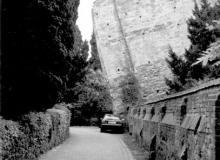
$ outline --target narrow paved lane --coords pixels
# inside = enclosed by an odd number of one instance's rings
[[[122,135],[118,134],[104,133],[100,133],[99,128],[91,127],[71,127],[70,130],[70,138],[67,139],[64,143],[45,154],[45,155],[41,156],[40,160],[134,160],[134,159],[131,153],[127,147],[122,140]]]

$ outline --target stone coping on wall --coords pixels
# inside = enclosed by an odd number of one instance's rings
[[[159,98],[145,102],[144,105],[148,105],[164,101],[168,100],[173,99],[187,95],[195,93],[200,91],[206,89],[218,86],[220,86],[220,78],[218,79],[214,79],[216,80],[209,81],[198,86],[191,88],[187,90],[183,91],[170,95],[167,96],[162,98]]]

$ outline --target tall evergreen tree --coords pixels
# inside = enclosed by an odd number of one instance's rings
[[[2,29],[3,45],[2,52],[3,50],[2,60],[3,66],[2,70],[3,98],[3,104],[2,115],[9,117],[13,117],[15,113],[24,113],[31,110],[40,110],[45,109],[62,100],[66,89],[70,79],[70,75],[77,75],[86,65],[79,66],[85,61],[84,54],[82,56],[80,51],[76,50],[74,43],[77,39],[77,28],[74,26],[78,15],[77,10],[79,4],[79,0],[26,0],[16,1],[8,0],[3,2]]]
[[[192,47],[189,49],[193,51],[197,51],[195,54],[196,57],[198,57],[200,52],[206,50],[210,43],[214,41],[215,41],[215,37],[212,32],[210,32],[207,28],[207,24],[210,24],[216,17],[215,10],[214,12],[213,8],[207,0],[201,0],[201,6],[200,8],[196,2],[195,5],[193,12],[193,17],[190,18],[187,22],[189,35],[188,38],[190,39]]]
[[[170,90],[170,92],[173,92],[173,90],[177,91],[181,91],[186,83],[188,67],[186,61],[184,61],[182,57],[178,56],[172,49],[170,46],[168,54],[169,54],[167,59],[166,57],[166,61],[173,75],[172,79],[165,78],[165,83],[166,81],[167,86],[169,86]]]
[[[203,65],[204,66],[208,67],[210,71],[210,74],[208,74],[208,77],[212,79],[215,78],[219,78],[220,76],[220,38],[218,38],[216,42],[212,43],[207,50],[206,50],[204,55],[200,58],[198,60],[194,65],[199,63]],[[208,26],[209,29],[215,31],[216,33],[220,33],[220,19],[218,20],[216,20],[214,25],[212,25]]]
[[[189,75],[191,78],[199,80],[199,79],[203,79],[204,76],[208,74],[209,70],[208,68],[203,66],[200,64],[193,65],[198,59],[199,58],[204,55],[204,51],[206,51],[210,44],[216,41],[216,39],[220,36],[217,32],[213,30],[209,30],[207,26],[212,25],[214,20],[216,20],[220,18],[220,11],[219,13],[220,8],[219,1],[216,5],[212,6],[211,5],[207,0],[201,0],[201,4],[200,8],[196,2],[193,13],[193,17],[190,18],[187,23],[188,27],[189,36],[188,36],[191,42],[191,44],[190,48],[186,51],[184,55],[187,61],[189,68]]]
[[[90,67],[94,69],[94,70],[98,70],[98,69],[102,70],[100,59],[98,54],[97,45],[95,37],[95,35],[93,32],[92,37],[90,41],[91,49],[91,57],[89,61],[90,65]]]
[[[176,65],[177,62],[178,64],[179,58],[175,57],[178,55],[172,56],[174,60],[170,61],[166,61],[168,62],[168,67],[173,66],[173,69],[171,69],[174,78],[170,81],[171,80],[166,79],[166,82],[171,90],[177,88],[178,88],[182,86],[176,87],[179,85],[186,85],[181,87],[184,88],[188,86],[191,86],[190,82],[197,80],[197,81],[202,79],[208,75],[210,71],[210,69],[208,66],[204,66],[200,63],[196,63],[200,57],[201,58],[204,54],[207,54],[205,52],[211,44],[217,40],[220,36],[219,31],[217,30],[211,30],[207,27],[215,23],[215,21],[220,19],[220,1],[218,0],[218,2],[213,6],[206,0],[201,0],[201,4],[199,7],[197,3],[196,2],[193,12],[193,17],[192,17],[187,21],[188,31],[189,33],[188,38],[190,39],[191,43],[189,49],[185,50],[184,57],[185,61],[183,67],[184,65],[184,74],[181,72],[175,72],[176,70],[178,71],[179,65]],[[169,56],[171,56],[170,53]]]

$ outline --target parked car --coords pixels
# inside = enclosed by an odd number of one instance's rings
[[[113,115],[114,114],[105,114],[104,118],[102,119],[100,128],[100,132],[105,132],[107,130],[112,130],[122,132],[124,131],[124,121],[118,117]]]

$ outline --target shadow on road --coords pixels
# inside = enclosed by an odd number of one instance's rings
[[[111,130],[107,130],[104,132],[103,133],[116,134],[123,134],[125,133],[121,131]]]

